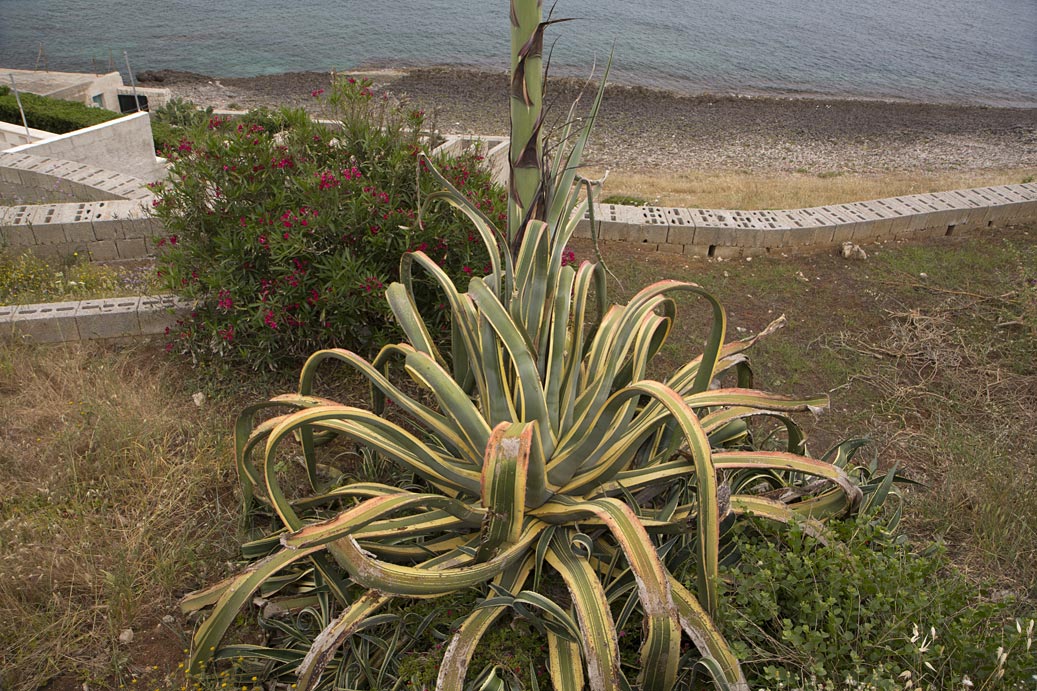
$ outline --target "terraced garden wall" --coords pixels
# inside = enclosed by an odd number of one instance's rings
[[[803,209],[753,211],[595,205],[593,219],[599,240],[637,242],[655,251],[727,259],[768,254],[822,251],[846,242],[864,244],[882,240],[902,240],[959,235],[970,229],[1037,221],[1037,182],[908,196]],[[86,254],[96,261],[139,259],[152,255],[163,228],[149,213],[154,197],[140,178],[86,164],[20,152],[0,154],[0,245],[53,257]],[[44,305],[0,306],[0,337],[15,336],[42,342],[99,338],[129,337],[162,332],[186,306],[171,296],[149,296]],[[478,144],[498,177],[507,173],[507,141],[501,138],[448,137],[441,149],[456,155]],[[591,237],[591,213],[587,214],[576,231],[578,237]],[[21,196],[23,203],[11,204],[8,200]]]

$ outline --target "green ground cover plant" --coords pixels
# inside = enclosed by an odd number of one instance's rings
[[[62,134],[109,121],[121,117],[121,114],[101,108],[89,107],[84,104],[41,96],[29,93],[19,93],[21,101],[29,127],[57,134]],[[9,88],[5,87],[0,92],[0,121],[21,125],[22,119],[16,98]]]
[[[601,203],[606,204],[611,204],[633,206],[645,206],[648,204],[648,200],[640,197],[622,194],[615,194],[606,196],[601,199]]]
[[[170,180],[157,186],[154,212],[169,234],[159,241],[158,273],[168,289],[197,302],[191,316],[171,333],[170,349],[201,359],[214,358],[268,368],[295,363],[317,348],[337,345],[368,353],[393,339],[398,332],[382,295],[386,285],[397,279],[400,254],[422,250],[455,281],[486,270],[488,258],[480,237],[444,205],[430,210],[420,224],[415,211],[421,199],[433,193],[436,183],[428,173],[419,177],[419,155],[427,141],[422,133],[424,114],[372,91],[370,82],[345,78],[322,97],[340,125],[333,127],[312,121],[303,111],[255,111],[235,121],[212,117],[169,153],[172,166]],[[481,165],[478,151],[434,161],[444,176],[487,216],[499,220],[504,211],[504,194]],[[429,323],[435,338],[448,326],[445,307],[426,281],[418,281],[413,297],[422,309],[436,308],[444,316]]]
[[[734,541],[740,561],[723,572],[728,591],[723,601],[725,629],[741,659],[752,688],[877,689],[927,689],[1028,689],[1035,683],[1033,660],[1034,609],[991,586],[970,583],[950,565],[945,548],[935,543],[918,552],[879,525],[859,520],[834,523],[832,532],[841,542],[821,543],[797,524],[776,530],[767,525],[749,526]]]
[[[754,363],[776,387],[829,392],[834,406],[807,426],[812,440],[823,447],[838,442],[850,429],[870,437],[880,460],[897,462],[927,489],[908,488],[911,510],[904,529],[921,541],[940,535],[947,543],[957,565],[974,578],[996,579],[1032,601],[1037,595],[1037,512],[1012,510],[1037,504],[1037,331],[1033,329],[1037,289],[1037,250],[1033,224],[1016,228],[1000,228],[958,241],[869,245],[869,261],[851,263],[832,255],[769,258],[710,264],[635,249],[617,249],[628,261],[609,264],[626,287],[644,277],[679,278],[692,271],[703,286],[726,297],[733,329],[754,333],[787,310],[789,325],[754,348]],[[695,338],[696,319],[691,315],[675,323],[671,340],[678,344]],[[679,363],[679,352],[664,347],[658,357],[662,371]],[[678,302],[678,309],[689,310],[687,302]]]

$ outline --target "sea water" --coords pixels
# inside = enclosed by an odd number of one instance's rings
[[[614,49],[613,82],[690,92],[792,94],[1006,105],[1037,106],[1037,0],[644,0],[559,0],[554,16],[576,18],[548,29],[547,49],[553,49],[552,68],[555,73],[578,76],[603,63]],[[169,68],[219,76],[249,76],[294,71],[343,70],[370,66],[460,65],[503,70],[507,67],[508,3],[503,0],[381,0],[218,0],[0,0],[0,67],[32,68],[45,62],[49,69],[81,71],[125,69],[122,53],[127,52],[134,70]]]

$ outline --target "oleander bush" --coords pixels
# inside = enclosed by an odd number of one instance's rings
[[[297,362],[316,349],[338,345],[368,354],[399,335],[384,297],[385,286],[397,280],[400,254],[423,250],[455,281],[487,268],[487,252],[478,235],[447,204],[433,205],[419,222],[415,209],[439,184],[426,171],[419,175],[419,156],[426,144],[423,112],[372,91],[370,81],[349,79],[338,82],[324,98],[324,106],[339,127],[314,122],[301,110],[257,110],[240,119],[228,120],[212,116],[168,152],[172,166],[169,181],[157,185],[154,213],[166,227],[157,268],[167,288],[197,302],[194,311],[171,334],[169,348],[203,359],[217,357],[264,368]],[[492,182],[476,151],[454,158],[439,157],[435,162],[449,181],[488,216],[499,220],[504,211],[504,191]],[[441,314],[429,324],[436,339],[448,328],[447,312],[427,280],[415,286],[415,298],[420,308]]]
[[[62,134],[98,124],[122,117],[120,113],[75,102],[41,96],[29,93],[19,93],[26,120],[29,127],[57,134]],[[15,95],[7,89],[0,93],[0,121],[22,125],[22,120]]]
[[[188,100],[174,97],[164,105],[151,111],[151,127],[157,155],[166,156],[172,151],[176,150],[180,143],[185,137],[189,138],[192,131],[204,125],[211,119],[213,110],[211,106],[203,109],[199,108],[192,102]]]
[[[935,544],[920,552],[883,529],[861,520],[831,523],[831,534],[838,542],[820,542],[799,524],[778,528],[762,524],[747,524],[733,541],[741,560],[721,572],[728,589],[722,601],[722,621],[752,688],[871,689],[879,691],[907,689],[1034,688],[1033,641],[1035,613],[1006,593],[995,595],[990,587],[971,583],[951,566],[944,548]]]

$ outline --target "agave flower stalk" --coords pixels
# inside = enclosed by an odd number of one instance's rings
[[[510,0],[511,42],[510,114],[511,120],[511,134],[509,156],[510,172],[507,239],[514,251],[526,219],[541,218],[545,195],[541,166],[543,159],[543,85],[542,54],[544,25],[542,21],[542,0]]]

